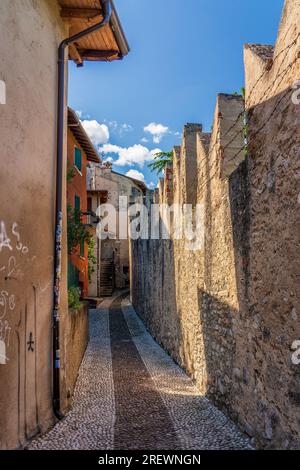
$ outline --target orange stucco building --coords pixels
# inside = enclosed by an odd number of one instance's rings
[[[100,158],[91,141],[84,129],[76,113],[70,108],[68,108],[68,140],[67,144],[68,148],[67,153],[68,167],[67,206],[77,209],[83,214],[81,219],[82,223],[87,222],[88,210],[86,176],[86,169],[89,162],[100,163]],[[68,275],[69,286],[77,286],[81,289],[81,293],[83,298],[88,296],[88,250],[87,243],[83,243],[82,245],[77,247],[69,254]]]

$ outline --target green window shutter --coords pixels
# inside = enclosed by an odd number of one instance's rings
[[[80,197],[76,195],[75,196],[75,210],[79,212],[81,209],[81,204]]]
[[[83,240],[80,244],[80,256],[83,257],[84,257],[84,248],[85,244]]]
[[[68,288],[73,287],[78,287],[79,285],[79,273],[78,269],[74,266],[70,260],[68,260]]]
[[[75,165],[80,172],[82,171],[82,152],[80,148],[75,147],[74,152],[74,161]]]

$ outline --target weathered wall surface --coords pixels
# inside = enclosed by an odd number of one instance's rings
[[[68,366],[66,373],[66,383],[67,397],[71,398],[73,394],[80,365],[87,346],[89,336],[88,315],[88,305],[84,303],[79,310],[69,310],[69,320],[68,325],[65,331],[66,353],[66,362]]]
[[[248,387],[243,387],[245,399],[252,393],[255,397],[255,405],[246,412],[246,419],[253,430],[264,435],[270,442],[278,442],[283,446],[300,446],[300,367],[291,363],[291,343],[300,337],[300,294],[299,289],[300,263],[298,254],[300,237],[299,191],[300,105],[291,99],[294,93],[293,85],[300,75],[299,37],[300,33],[300,1],[286,1],[278,38],[271,62],[268,56],[262,48],[254,49],[250,46],[245,49],[246,83],[246,105],[249,112],[249,179],[251,183],[249,188],[250,210],[248,275],[246,279],[249,319],[245,333],[249,338],[249,351],[245,357],[252,372],[248,377]],[[261,421],[255,425],[254,417],[261,413]],[[260,85],[255,87],[254,81],[260,80]]]
[[[51,318],[52,312],[55,194],[57,73],[57,45],[68,34],[61,20],[57,3],[52,0],[1,0],[0,5],[0,22],[1,56],[0,79],[5,81],[7,92],[6,105],[1,105],[0,118],[1,161],[5,163],[0,172],[0,197],[1,203],[0,224],[0,328],[1,348],[0,371],[0,449],[14,448],[22,445],[33,435],[48,428],[53,422],[51,391],[52,387],[52,355]],[[62,314],[67,311],[66,285],[62,283]],[[65,263],[62,278],[67,279]],[[62,365],[64,362],[64,350],[62,350]],[[62,382],[62,394],[66,388]]]
[[[204,134],[199,125],[185,127],[183,146],[174,150],[173,177],[173,196],[168,199],[194,204],[195,200],[204,207],[204,243],[200,249],[189,251],[185,240],[141,241],[132,243],[132,299],[135,307],[153,334],[172,356],[197,382],[200,393],[206,394],[238,423],[253,439],[254,444],[260,447],[281,448],[300,448],[300,367],[292,364],[291,344],[300,338],[299,316],[300,312],[299,286],[300,264],[297,252],[300,240],[299,190],[300,105],[292,102],[293,84],[300,76],[299,46],[300,40],[300,1],[286,1],[276,47],[254,45],[245,47],[247,128],[244,127],[244,105],[242,97],[234,95],[218,95],[212,135]],[[160,202],[166,202],[166,180],[161,182],[157,196]],[[247,156],[244,141],[245,130],[248,134]],[[194,168],[194,179],[187,170],[190,164]]]

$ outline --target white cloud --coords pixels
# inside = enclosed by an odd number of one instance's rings
[[[152,161],[155,154],[161,151],[160,149],[156,149],[150,150],[140,144],[136,144],[130,147],[126,148],[111,144],[106,144],[99,148],[99,152],[103,152],[106,154],[112,153],[118,155],[118,159],[114,161],[114,164],[118,166],[125,166],[127,165],[132,166],[137,164],[142,168],[146,162]]]
[[[152,122],[144,128],[144,132],[150,133],[153,137],[153,142],[156,143],[160,143],[163,137],[169,132],[169,128],[161,124],[158,124],[154,122]]]
[[[83,120],[81,122],[85,130],[89,136],[94,145],[98,145],[105,144],[109,141],[109,130],[107,125],[105,124],[101,124],[95,120]]]
[[[119,126],[118,125],[117,121],[113,120],[108,120],[104,119],[104,121],[110,128],[115,129]]]
[[[144,173],[138,172],[140,171],[134,170],[132,169],[127,172],[126,175],[127,176],[134,179],[144,182],[145,182],[145,178],[143,174]]]
[[[155,189],[156,185],[154,184],[156,183],[150,182],[148,186],[150,190],[151,189]]]
[[[90,119],[90,115],[85,113],[84,111],[80,110],[76,110],[75,112],[80,120],[84,120],[84,119],[88,120]]]
[[[117,133],[122,137],[125,133],[131,132],[134,130],[132,126],[130,124],[126,123],[119,123],[115,120],[110,120],[104,119],[104,121],[111,130],[112,132]]]
[[[148,143],[149,142],[147,138],[145,137],[144,136],[141,140],[142,143]]]
[[[133,127],[130,124],[124,123],[121,126],[121,130],[125,132],[131,132],[133,131]]]

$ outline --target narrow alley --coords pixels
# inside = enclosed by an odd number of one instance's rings
[[[0,176],[0,445],[2,467],[16,457],[19,464],[52,462],[74,464],[117,465],[129,468],[142,464],[213,464],[240,463],[251,468],[272,453],[278,466],[278,451],[284,451],[283,466],[300,444],[300,0],[250,0],[237,8],[237,1],[199,0],[0,0],[0,130],[2,170]]]
[[[102,302],[100,309],[92,310],[90,316],[90,341],[80,369],[75,392],[73,410],[47,434],[30,443],[29,449],[59,449],[146,450],[247,449],[251,448],[250,442],[229,419],[205,398],[200,396],[192,381],[154,341],[133,309],[125,293]]]

